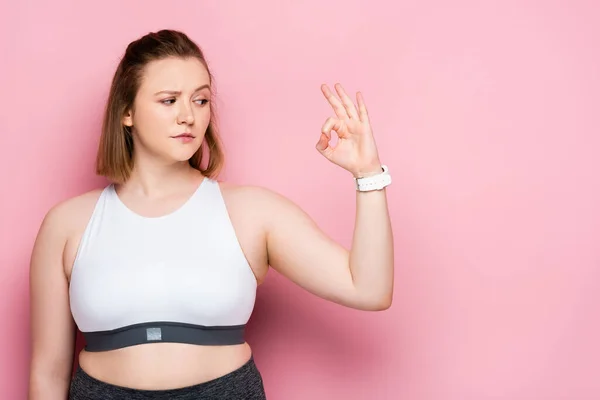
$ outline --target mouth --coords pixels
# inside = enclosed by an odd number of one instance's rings
[[[170,136],[173,138],[182,138],[193,139],[196,137],[190,133],[183,133],[176,136]]]

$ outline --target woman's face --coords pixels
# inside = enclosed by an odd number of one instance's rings
[[[210,78],[207,70],[199,60],[194,58],[168,58],[149,63],[144,70],[139,90],[134,100],[133,109],[127,112],[123,120],[124,125],[131,127],[134,140],[135,158],[150,156],[169,163],[189,160],[195,152],[199,149],[210,121]]]

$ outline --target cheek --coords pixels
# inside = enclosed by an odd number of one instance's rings
[[[195,113],[195,117],[194,130],[200,131],[204,132],[207,128],[210,122],[211,116],[210,109],[206,108],[206,109],[199,110],[199,111]]]
[[[197,111],[196,116],[202,123],[206,123],[207,125],[210,120],[211,114],[210,104]]]
[[[137,128],[138,132],[141,136],[146,137],[151,141],[154,137],[167,135],[170,133],[169,128],[172,127],[175,116],[172,110],[166,107],[162,107],[149,107],[142,109],[141,108],[135,116],[134,114],[134,124]]]

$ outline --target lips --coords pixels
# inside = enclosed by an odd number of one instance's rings
[[[195,136],[190,133],[183,133],[176,136],[171,136],[174,138],[195,138]]]

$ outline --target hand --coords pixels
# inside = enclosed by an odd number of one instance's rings
[[[381,166],[366,107],[362,95],[359,91],[356,96],[358,108],[354,105],[352,100],[345,92],[340,84],[335,85],[339,100],[333,93],[326,84],[322,84],[321,89],[337,116],[328,118],[322,127],[320,138],[315,148],[328,160],[352,173],[356,178],[377,174],[382,172]],[[338,142],[333,148],[329,145],[332,130],[338,135]]]

